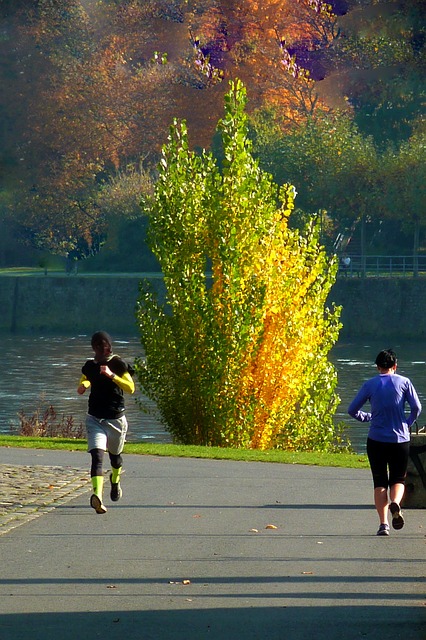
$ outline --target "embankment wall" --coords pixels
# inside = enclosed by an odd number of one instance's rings
[[[116,335],[137,335],[135,313],[140,277],[131,275],[119,276],[54,276],[50,274],[30,277],[16,276],[0,276],[0,332],[22,334],[89,334],[102,328]],[[328,299],[343,307],[341,318],[343,326],[340,336],[346,339],[360,337],[413,339],[426,339],[426,278],[338,278]],[[163,289],[162,279],[153,276],[150,280],[155,289],[161,293]]]

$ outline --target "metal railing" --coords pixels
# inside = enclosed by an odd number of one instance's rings
[[[426,275],[426,256],[422,255],[417,257],[409,256],[369,256],[351,255],[349,265],[345,266],[341,259],[339,262],[339,276],[363,277],[366,276],[371,277],[378,276],[411,277],[419,275]]]

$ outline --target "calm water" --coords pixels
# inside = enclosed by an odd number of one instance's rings
[[[85,422],[88,395],[79,396],[76,391],[84,362],[93,355],[90,345],[90,336],[64,337],[43,337],[1,336],[3,357],[0,361],[0,374],[2,382],[0,386],[0,409],[1,421],[0,432],[9,431],[10,427],[19,425],[18,411],[22,410],[28,415],[32,415],[41,397],[43,407],[52,404],[58,415],[73,415],[76,423]],[[128,441],[147,440],[157,442],[170,442],[170,438],[162,426],[152,417],[140,411],[137,405],[137,399],[143,398],[137,390],[133,396],[126,396],[126,413],[129,424]],[[131,362],[142,353],[139,339],[117,338],[114,341],[114,353]]]
[[[1,421],[0,432],[8,432],[11,426],[19,425],[17,414],[21,409],[31,416],[39,399],[43,398],[43,407],[52,404],[60,415],[73,415],[76,421],[84,423],[88,397],[77,395],[76,390],[83,363],[92,355],[89,336],[65,337],[38,337],[2,336],[2,356],[0,360],[0,409]],[[382,348],[392,347],[399,356],[399,372],[411,378],[418,392],[425,410],[419,424],[426,422],[426,343],[405,343],[388,345],[377,342],[358,341],[350,343],[337,343],[330,356],[338,371],[339,381],[337,390],[341,399],[335,419],[348,425],[350,437],[356,451],[361,452],[365,450],[366,427],[349,418],[346,413],[347,407],[364,380],[375,374],[374,358]],[[169,435],[155,418],[140,411],[136,403],[141,394],[137,391],[134,396],[126,396],[127,414],[129,425],[128,441],[170,442]],[[139,340],[135,337],[114,339],[114,352],[131,362],[142,353]]]

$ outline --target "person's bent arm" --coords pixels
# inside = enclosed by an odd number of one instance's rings
[[[85,393],[86,389],[90,387],[90,381],[85,377],[87,376],[83,375],[82,376],[80,380],[79,385],[77,389],[77,394],[81,395]]]
[[[371,412],[366,412],[361,410],[361,408],[365,403],[368,399],[368,395],[365,392],[364,385],[349,406],[347,411],[349,415],[358,421],[363,422],[368,422],[372,420],[372,416]]]
[[[133,380],[129,373],[125,372],[122,377],[115,374],[112,379],[124,392],[129,394],[133,394],[135,390],[135,385]]]
[[[134,382],[130,374],[126,372],[121,376],[119,376],[110,369],[108,365],[102,365],[99,372],[112,380],[126,393],[133,394],[135,390]]]
[[[408,427],[411,427],[420,414],[422,407],[418,397],[417,393],[412,385],[410,383],[407,393],[407,401],[411,409],[410,415],[407,420]]]

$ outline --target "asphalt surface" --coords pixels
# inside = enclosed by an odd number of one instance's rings
[[[370,471],[292,465],[135,456],[125,455],[122,500],[114,504],[105,495],[106,515],[97,515],[89,506],[89,483],[56,500],[47,511],[40,510],[37,517],[22,519],[0,537],[0,640],[92,640],[96,638],[131,640],[422,640],[426,639],[425,550],[426,519],[424,510],[405,510],[406,526],[385,538],[375,536],[378,524],[372,501]],[[0,448],[1,464],[87,469],[90,461],[87,453]]]

